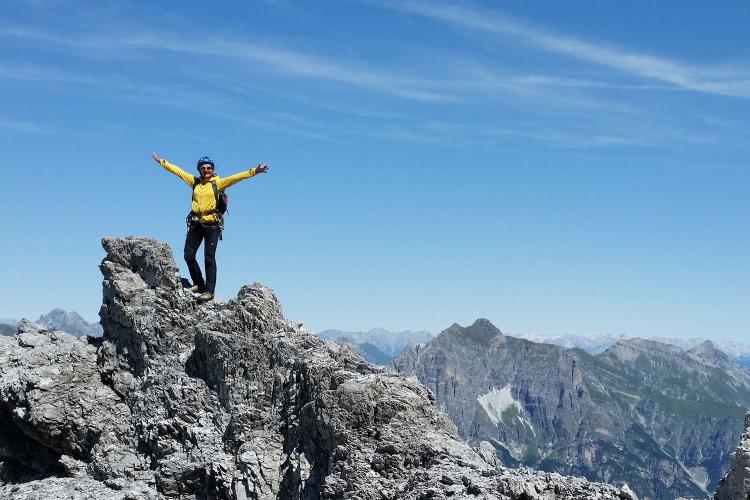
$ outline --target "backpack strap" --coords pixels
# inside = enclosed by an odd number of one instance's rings
[[[223,224],[224,226],[223,214],[218,210],[219,204],[220,194],[217,183],[214,179],[211,183],[214,192],[215,200],[215,209],[207,212],[200,213],[196,213],[191,210],[186,219],[189,231],[191,222],[197,217],[198,222],[203,215],[212,215],[214,214],[218,216],[219,228],[219,240],[223,239]],[[196,187],[200,182],[200,178],[196,176],[193,176],[193,184],[192,188],[194,192]]]
[[[217,182],[212,180],[212,185],[214,193],[216,205],[215,212],[219,219],[219,239],[223,240],[224,219],[223,215],[219,209],[220,191],[219,193]]]
[[[211,182],[214,193],[215,201],[215,209],[210,211],[205,212],[195,215],[203,215],[218,214],[222,218],[222,214],[218,211],[220,196],[220,194],[216,180],[214,180]],[[192,187],[193,191],[200,182],[200,178],[196,176],[193,176],[193,183]]]
[[[216,210],[218,210],[219,204],[219,200],[220,196],[217,184],[216,180],[212,181],[212,185],[214,193],[216,205]]]

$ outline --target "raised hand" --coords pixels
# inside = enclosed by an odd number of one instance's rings
[[[154,160],[155,161],[160,164],[161,164],[161,160],[155,152],[152,152],[151,155]]]
[[[270,165],[266,163],[262,163],[264,164],[259,164],[256,168],[256,173],[263,173],[267,172],[270,167]]]

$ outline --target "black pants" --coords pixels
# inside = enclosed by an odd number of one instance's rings
[[[193,284],[203,287],[204,291],[214,293],[215,291],[217,269],[215,255],[218,243],[221,233],[221,229],[219,225],[210,225],[191,222],[187,233],[184,250],[184,258],[187,264]],[[196,259],[196,255],[199,247],[205,239],[204,252],[206,278],[205,283],[199,265]]]

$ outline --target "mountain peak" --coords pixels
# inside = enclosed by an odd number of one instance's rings
[[[711,340],[705,340],[705,341],[688,350],[688,352],[694,354],[698,355],[705,354],[712,354],[717,350],[714,344]]]
[[[499,332],[501,331],[495,327],[488,319],[484,318],[479,318],[470,326],[473,328],[486,329],[490,329]]]
[[[601,355],[608,356],[614,356],[622,362],[631,362],[644,355],[657,358],[681,356],[685,356],[685,352],[681,348],[674,345],[662,343],[657,341],[640,338],[632,338],[618,340]]]
[[[100,324],[96,323],[89,323],[82,318],[77,312],[73,311],[69,312],[61,308],[54,308],[49,313],[41,315],[35,323],[49,330],[56,330],[65,332],[78,337],[85,335],[97,337],[102,335],[102,329]]]
[[[41,315],[37,323],[41,323],[41,321],[46,320],[60,319],[64,320],[73,321],[84,321],[82,317],[78,313],[74,311],[70,312],[66,311],[61,308],[53,308],[49,313]]]
[[[472,336],[486,340],[490,340],[498,336],[503,336],[502,332],[496,327],[486,318],[479,318],[470,326],[465,329],[472,335]]]
[[[688,353],[698,357],[703,361],[720,365],[729,363],[729,357],[723,352],[717,349],[711,340],[707,340],[687,351]]]
[[[450,327],[444,330],[438,337],[452,337],[472,341],[481,344],[487,344],[493,339],[497,337],[503,337],[503,333],[488,320],[484,318],[479,318],[469,326],[463,327],[457,323],[453,323]]]
[[[98,498],[369,498],[387,491],[388,498],[469,497],[506,498],[520,488],[542,488],[560,500],[580,498],[584,492],[608,500],[618,499],[618,488],[574,478],[549,479],[549,474],[501,469],[493,457],[478,452],[457,438],[454,425],[436,408],[433,395],[417,381],[368,364],[348,347],[326,342],[284,318],[277,296],[259,283],[244,286],[233,300],[200,304],[183,288],[169,246],[148,238],[104,238],[102,325],[105,336],[96,341],[38,328],[29,321],[14,338],[0,337],[0,442],[12,444],[2,450],[14,469],[5,469],[0,485],[1,498],[58,498],[62,490],[74,484],[81,497]],[[466,330],[486,331],[490,325],[481,323]]]

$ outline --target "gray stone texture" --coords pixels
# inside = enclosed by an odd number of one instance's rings
[[[728,472],[720,482],[714,495],[714,500],[750,500],[750,412],[745,417],[745,431],[737,448],[732,457],[731,465]]]
[[[21,321],[16,337],[0,337],[0,498],[29,499],[448,499],[630,499],[628,490],[552,473],[502,467],[488,442],[474,449],[457,437],[455,425],[435,406],[435,396],[416,380],[369,364],[345,346],[324,341],[286,319],[273,292],[259,284],[242,287],[235,299],[198,305],[183,288],[169,247],[151,239],[132,238],[104,238],[102,326],[105,334],[102,339],[78,338]]]

